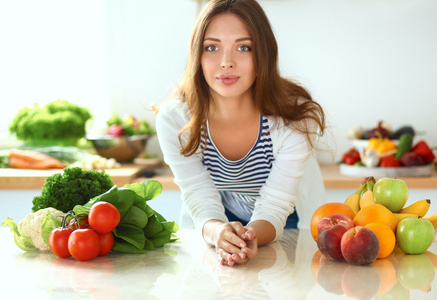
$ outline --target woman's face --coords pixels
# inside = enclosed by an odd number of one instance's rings
[[[203,49],[201,57],[201,64],[204,76],[214,98],[220,97],[224,98],[239,97],[251,95],[251,87],[255,80],[256,76],[254,57],[252,50],[253,40],[246,26],[238,16],[224,13],[216,16],[212,19],[205,32],[203,43]]]

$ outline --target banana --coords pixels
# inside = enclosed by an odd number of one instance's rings
[[[375,204],[376,204],[374,198],[373,191],[369,190],[368,190],[361,196],[360,201],[360,209],[365,208],[363,207],[369,206]]]
[[[414,217],[420,217],[416,214],[404,213],[393,213],[398,220],[399,221],[401,221],[403,218],[411,216]]]
[[[428,211],[430,207],[431,203],[431,199],[424,199],[415,202],[399,211],[398,213],[403,214],[405,213],[410,214],[415,214],[419,216],[424,217]]]
[[[375,181],[372,176],[371,179],[368,180],[366,184],[367,189],[363,194],[360,199],[360,209],[370,205],[376,204],[374,199],[373,190],[373,189]]]
[[[431,291],[432,287],[431,284],[425,287],[420,289],[422,291],[426,293],[432,292]]]
[[[360,208],[360,196],[365,186],[366,188],[366,183],[362,183],[356,192],[352,194],[346,199],[344,203],[350,207],[354,212],[356,214],[357,214]]]
[[[427,215],[423,216],[423,218],[429,220],[433,225],[435,230],[436,228],[437,230],[437,214],[429,214],[431,215]]]

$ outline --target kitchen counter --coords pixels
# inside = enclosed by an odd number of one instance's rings
[[[178,186],[174,182],[174,178],[172,172],[167,166],[163,165],[161,160],[157,159],[147,159],[138,161],[140,163],[124,164],[119,168],[105,170],[108,174],[112,176],[114,183],[119,186],[129,183],[141,181],[149,179],[156,179],[162,183],[164,190],[179,190]],[[41,189],[44,183],[45,178],[57,172],[61,172],[63,170],[33,170],[11,169],[0,169],[0,190],[7,190]],[[341,175],[339,169],[339,165],[331,164],[333,165],[321,165],[321,169],[323,177],[324,183],[326,189],[357,189],[364,178],[358,177],[350,177]],[[427,177],[402,177],[411,189],[437,189],[437,169],[433,167],[431,176]],[[155,169],[155,175],[152,177],[143,177],[143,171]]]
[[[12,234],[8,228],[0,227],[0,238],[2,242],[0,261],[2,268],[0,298],[5,299],[185,299],[331,299],[373,298],[384,294],[388,299],[437,299],[437,281],[434,277],[437,266],[437,243],[433,243],[427,255],[403,255],[397,250],[388,258],[378,260],[368,266],[356,266],[345,263],[327,262],[320,258],[320,253],[308,230],[287,230],[279,241],[259,248],[258,256],[246,264],[232,267],[219,265],[214,250],[197,237],[193,230],[180,230],[177,234],[179,241],[140,255],[133,255],[114,253],[85,262],[80,262],[70,258],[61,259],[49,252],[24,252],[15,245]]]
[[[44,184],[46,178],[56,173],[62,172],[62,169],[39,170],[22,169],[4,168],[0,168],[0,190],[24,190],[41,189]],[[105,172],[111,176],[113,183],[119,186],[134,182],[135,179],[141,176],[143,171],[160,167],[163,162],[159,159],[141,159],[139,163],[121,164],[120,168],[106,169]]]

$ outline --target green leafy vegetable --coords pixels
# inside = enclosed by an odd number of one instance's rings
[[[91,199],[96,196],[106,192],[114,185],[110,176],[103,171],[99,172],[100,171],[85,170],[79,167],[68,167],[64,169],[63,173],[57,173],[52,175],[47,178],[42,189],[42,194],[33,198],[33,204],[32,211],[35,212],[43,208],[52,207],[65,212],[72,210],[77,205],[82,205],[86,203]],[[131,191],[132,196],[134,200],[135,194]]]
[[[14,235],[14,240],[17,246],[21,249],[25,251],[30,251],[39,250],[34,245],[30,237],[22,236],[18,230],[18,226],[14,220],[8,217],[9,218],[6,218],[2,225],[6,225],[10,227],[12,233],[13,231]]]
[[[87,121],[92,117],[88,109],[74,104],[66,100],[58,100],[49,103],[40,109],[37,104],[32,108],[26,107],[20,110],[14,118],[9,126],[10,133],[15,133],[18,139],[26,140],[39,139],[76,139],[81,138],[86,134],[85,126]]]
[[[177,224],[173,221],[168,221],[161,215],[150,207],[146,202],[159,196],[162,190],[162,186],[160,182],[155,180],[148,180],[143,182],[130,184],[126,185],[121,188],[114,186],[106,192],[100,195],[95,197],[83,205],[78,205],[73,208],[75,214],[88,212],[93,204],[99,201],[105,201],[110,203],[117,207],[121,215],[121,219],[120,223],[114,231],[115,241],[112,251],[135,254],[143,253],[147,250],[152,250],[157,247],[161,247],[167,243],[176,241],[177,239],[174,234],[178,229]]]

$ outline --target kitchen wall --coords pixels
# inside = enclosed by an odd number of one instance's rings
[[[351,127],[358,125],[368,128],[374,127],[380,119],[389,122],[394,129],[406,124],[412,124],[422,134],[417,138],[422,138],[432,145],[437,145],[437,83],[437,2],[433,0],[362,0],[358,1],[342,0],[259,0],[270,19],[278,40],[280,52],[280,64],[283,75],[297,80],[311,91],[315,99],[321,103],[327,113],[329,129],[322,142],[331,152],[320,152],[319,161],[326,162],[339,159],[340,155],[350,147],[350,142],[346,137],[346,131]],[[153,120],[153,114],[144,110],[152,103],[158,103],[170,96],[174,84],[180,77],[184,68],[190,30],[198,7],[195,0],[168,0],[164,1],[106,1],[110,72],[109,82],[111,102],[115,111],[142,112]],[[147,148],[150,153],[159,153],[156,138]]]
[[[38,1],[24,0],[19,2],[0,1],[0,100],[3,105],[0,111],[0,144],[4,143],[8,125],[19,108],[38,102],[42,104],[58,99],[67,99],[88,107],[95,116],[97,126],[101,126],[111,112],[132,113],[141,118],[148,118],[153,124],[154,116],[150,109],[153,104],[159,104],[170,96],[184,69],[190,32],[199,8],[205,2],[194,0],[114,0],[74,1],[42,0]],[[341,154],[351,146],[345,134],[350,127],[360,125],[368,128],[376,126],[378,120],[386,120],[394,129],[406,124],[412,124],[429,144],[437,146],[436,122],[437,102],[437,33],[437,0],[260,0],[276,32],[280,50],[280,65],[282,74],[300,82],[311,91],[315,99],[321,103],[327,113],[329,129],[322,141],[331,152],[323,152],[318,156],[321,162],[338,161]],[[147,153],[160,156],[158,141],[155,137],[148,146]]]

